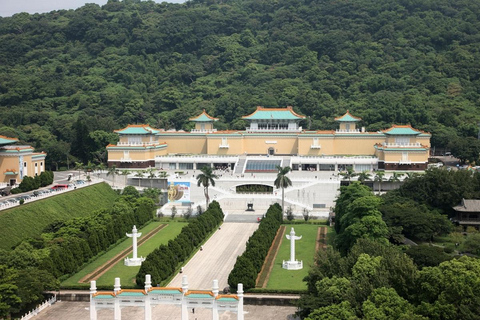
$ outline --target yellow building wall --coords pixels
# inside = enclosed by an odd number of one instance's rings
[[[344,122],[340,122],[339,127],[340,130],[347,130],[347,124],[349,124],[349,126],[348,130],[355,130],[356,128],[356,123],[354,122],[348,123]]]
[[[207,153],[210,155],[235,155],[244,154],[244,141],[243,136],[239,135],[231,136],[224,136],[216,134],[212,135],[208,135],[207,140]],[[230,148],[222,148],[218,147],[222,144],[222,138],[227,138],[227,143]]]
[[[385,142],[383,137],[368,136],[368,133],[363,136],[343,137],[340,135],[335,136],[334,149],[333,154],[338,155],[374,155],[375,153],[374,144],[379,143]]]
[[[268,154],[269,148],[273,148],[276,154],[296,154],[298,151],[298,141],[297,136],[286,136],[274,135],[266,136],[268,135],[258,136],[249,135],[244,137],[244,151],[248,154]]]
[[[20,180],[20,174],[13,176],[15,175],[5,175],[5,171],[8,169],[9,170],[13,169],[14,171],[19,172],[19,168],[18,157],[14,157],[10,156],[8,157],[2,156],[0,159],[1,163],[0,170],[1,181],[6,183],[10,183],[10,179],[16,179],[18,183]]]
[[[207,154],[207,140],[205,135],[192,135],[187,133],[180,135],[169,135],[167,134],[159,136],[159,143],[167,143],[167,154]]]
[[[205,122],[196,122],[195,125],[195,129],[200,130],[212,130],[213,128],[213,123]],[[203,124],[203,128],[202,126]]]
[[[303,137],[300,135],[298,139],[298,154],[300,155],[313,156],[332,155],[334,148],[334,140],[333,136],[327,137],[318,137],[318,145],[320,145],[320,148],[310,148],[314,143],[314,137]]]
[[[420,162],[425,163],[423,162],[428,162],[428,152],[424,152],[420,153],[416,152],[408,152],[408,161],[415,162]],[[384,161],[387,162],[399,162],[402,158],[403,152],[385,152],[384,155]]]

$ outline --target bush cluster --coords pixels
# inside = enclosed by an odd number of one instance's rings
[[[150,273],[153,284],[159,284],[172,276],[179,265],[188,259],[192,252],[201,245],[212,231],[217,228],[223,220],[224,216],[218,202],[213,201],[209,206],[207,210],[196,219],[192,220],[188,225],[183,228],[181,232],[174,240],[170,240],[167,245],[161,245],[146,257],[136,277],[136,282],[138,286],[144,286],[145,275]]]
[[[53,222],[45,228],[41,238],[49,241],[37,242],[34,245],[49,253],[40,263],[40,268],[48,271],[56,277],[76,272],[83,264],[102,251],[106,249],[120,239],[124,237],[126,232],[130,232],[134,224],[139,228],[152,219],[154,215],[155,205],[151,199],[143,198],[136,199],[132,198],[122,197],[114,204],[112,209],[104,209],[95,211],[89,216],[70,220],[66,222],[62,221]]]
[[[52,171],[45,171],[41,173],[41,174],[34,177],[26,176],[23,179],[18,188],[13,188],[11,191],[12,194],[14,194],[31,191],[32,190],[38,189],[38,188],[47,186],[53,183],[54,175]]]
[[[233,269],[229,275],[228,282],[231,290],[235,292],[237,287],[238,283],[242,283],[245,291],[255,287],[256,278],[262,267],[271,245],[279,228],[283,221],[282,216],[282,210],[279,204],[276,203],[270,206],[266,213],[265,218],[261,220],[259,227],[248,240],[245,251],[242,255],[238,257]]]

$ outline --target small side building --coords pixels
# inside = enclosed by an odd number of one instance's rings
[[[42,152],[40,153],[34,152],[34,148],[28,145],[16,145],[19,139],[0,136],[0,184],[12,186],[20,183],[25,176],[32,176],[40,175],[41,172],[45,171],[45,163],[46,153]]]
[[[465,230],[467,226],[473,226],[478,229],[480,222],[480,200],[472,199],[462,199],[461,203],[453,208],[456,212],[456,216],[452,221],[464,227]]]

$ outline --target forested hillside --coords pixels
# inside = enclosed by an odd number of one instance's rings
[[[105,145],[117,139],[112,131],[131,123],[146,123],[159,128],[189,129],[188,117],[199,114],[202,109],[221,119],[217,124],[218,129],[243,129],[246,125],[240,117],[253,111],[257,105],[283,107],[291,104],[299,113],[309,116],[303,124],[303,128],[320,129],[335,128],[333,118],[348,110],[362,118],[368,130],[384,129],[393,123],[408,124],[433,133],[432,143],[438,147],[479,144],[476,139],[480,117],[478,110],[480,83],[480,2],[465,0],[332,0],[196,0],[181,4],[158,4],[151,1],[110,1],[102,7],[92,4],[73,10],[31,15],[20,14],[0,19],[0,134],[15,137],[49,153],[48,161],[52,165],[65,165],[65,161],[105,161]]]

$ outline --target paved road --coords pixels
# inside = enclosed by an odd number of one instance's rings
[[[227,286],[228,276],[236,261],[237,256],[245,251],[246,241],[258,227],[258,223],[224,223],[221,227],[207,242],[203,247],[203,250],[198,252],[187,264],[184,268],[183,274],[179,274],[170,282],[169,286],[174,287],[181,287],[182,275],[188,276],[189,289],[202,289],[207,290],[211,289],[213,280],[218,280],[220,290]]]
[[[33,319],[37,320],[81,320],[89,319],[89,302],[57,302],[52,306],[44,310]],[[295,307],[265,306],[260,306],[244,305],[245,315],[245,320],[290,320],[296,309]],[[152,320],[178,320],[181,316],[180,308],[175,306],[161,305],[152,309]],[[143,309],[131,307],[122,308],[122,319],[143,319],[144,316]],[[203,309],[196,309],[195,314],[189,313],[189,320],[210,320],[212,317],[211,310]],[[113,310],[100,310],[98,313],[98,320],[113,320]],[[227,312],[220,315],[220,320],[232,320],[236,319],[236,314]]]

